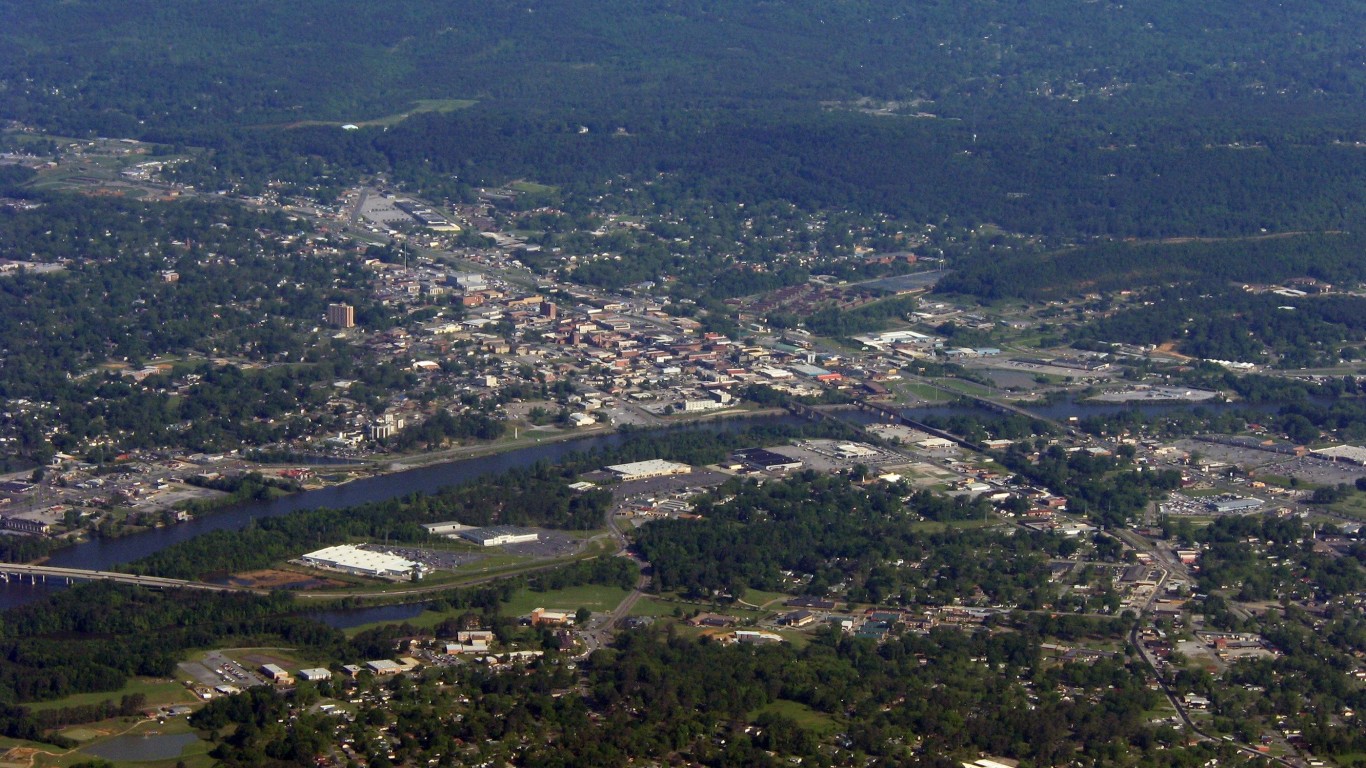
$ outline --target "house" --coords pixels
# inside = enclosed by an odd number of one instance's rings
[[[1184,703],[1188,708],[1198,710],[1207,710],[1211,704],[1210,700],[1206,697],[1191,693],[1187,693],[1183,698]]]

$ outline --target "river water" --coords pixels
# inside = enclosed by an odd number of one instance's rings
[[[524,448],[495,455],[443,463],[360,480],[320,490],[304,492],[267,502],[249,502],[210,513],[185,523],[113,539],[96,539],[59,551],[48,562],[55,566],[102,570],[138,559],[210,531],[243,529],[253,519],[279,516],[302,510],[345,507],[391,499],[418,492],[432,492],[451,485],[545,461],[554,463],[572,454],[620,446],[627,438],[618,433]],[[1095,404],[1066,401],[1030,409],[1043,416],[1059,420],[1118,412],[1135,408],[1148,413],[1199,408],[1218,410],[1240,407],[1256,410],[1266,408],[1243,403]],[[323,611],[313,616],[334,627],[344,628],[380,621],[401,621],[421,614],[421,604]],[[12,580],[0,583],[0,611],[29,603],[65,586],[55,580],[37,584]],[[714,421],[687,427],[722,432],[757,426],[792,425],[804,422],[790,415]],[[903,410],[908,418],[990,412],[969,406],[934,406]],[[877,420],[874,414],[851,410],[839,412],[842,419],[866,423]]]
[[[138,560],[162,549],[215,530],[240,530],[254,519],[282,516],[296,511],[323,508],[341,508],[390,499],[420,492],[429,493],[449,486],[541,462],[557,462],[572,454],[619,447],[628,436],[615,433],[528,447],[489,456],[452,461],[359,480],[319,490],[304,492],[266,502],[248,502],[206,514],[188,522],[113,539],[96,538],[57,552],[46,563],[53,566],[99,570]],[[64,586],[55,580],[37,584],[12,580],[0,583],[0,610],[26,604]],[[681,428],[728,432],[759,426],[794,425],[806,422],[789,415],[711,421]]]

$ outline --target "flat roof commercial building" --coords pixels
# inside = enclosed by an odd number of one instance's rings
[[[455,521],[447,521],[422,525],[429,535],[438,536],[446,536],[459,533],[463,531],[472,530],[477,526],[466,525]]]
[[[365,668],[374,674],[382,676],[387,675],[395,675],[405,670],[405,666],[388,659],[366,661]]]
[[[854,443],[843,443],[836,446],[835,450],[840,457],[845,458],[864,458],[878,456],[879,454],[877,450],[865,445]]]
[[[607,466],[607,470],[616,474],[625,481],[686,474],[691,473],[691,467],[686,464],[654,459],[650,460]]]
[[[482,528],[474,528],[460,531],[456,534],[461,538],[485,547],[521,543],[537,542],[540,536],[537,532],[510,526],[493,526]]]
[[[1311,452],[1313,456],[1362,466],[1366,466],[1366,448],[1348,445],[1340,445],[1315,450]]]
[[[340,545],[319,550],[303,555],[301,559],[305,565],[359,575],[380,578],[401,578],[412,574],[419,564],[413,561],[385,553],[368,551],[352,545]]]
[[[1263,500],[1251,497],[1243,498],[1220,499],[1208,502],[1207,507],[1212,511],[1221,514],[1253,510],[1263,505]]]
[[[742,449],[735,453],[736,457],[753,469],[764,471],[776,471],[800,469],[804,464],[801,460],[793,458],[763,448]]]
[[[530,615],[530,623],[534,626],[550,625],[554,626],[566,624],[570,622],[572,618],[572,614],[568,611],[556,610],[550,610],[539,607],[532,611]]]
[[[260,672],[271,681],[278,684],[287,684],[293,681],[286,670],[274,664],[266,664],[260,667]]]

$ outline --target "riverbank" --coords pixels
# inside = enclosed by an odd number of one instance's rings
[[[550,444],[589,438],[596,436],[625,433],[633,434],[684,428],[716,421],[783,416],[789,412],[782,408],[762,408],[752,410],[736,409],[706,414],[649,426],[622,425],[618,426],[599,424],[559,433],[534,433],[529,431],[515,438],[503,438],[491,443],[477,444],[390,458],[378,458],[374,461],[385,461],[389,464],[384,469],[374,468],[373,477],[456,460],[487,456],[542,444]]]
[[[256,519],[286,515],[296,511],[321,508],[349,508],[418,493],[430,493],[480,477],[546,462],[556,464],[578,453],[619,448],[634,434],[651,434],[656,429],[601,429],[590,432],[579,431],[552,436],[532,437],[491,445],[463,446],[422,456],[423,466],[402,468],[413,460],[391,462],[369,476],[361,476],[350,481],[269,500],[232,505],[188,521],[114,539],[97,538],[52,552],[34,553],[48,556],[47,565],[88,570],[117,570],[119,566],[215,530],[240,530]],[[751,425],[794,424],[803,421],[777,408],[726,414],[709,414],[707,418],[685,420],[661,429],[741,430]],[[21,605],[41,598],[48,590],[40,586],[25,585],[22,589],[13,584],[0,589],[0,609]]]
[[[351,463],[328,463],[324,472],[309,479],[295,476],[283,481],[279,477],[299,470],[300,463],[264,463],[238,459],[212,473],[256,473],[262,476],[267,492],[258,493],[256,488],[244,494],[237,489],[218,488],[200,481],[190,482],[199,492],[214,494],[193,499],[174,498],[163,504],[157,504],[154,498],[142,500],[135,513],[104,515],[79,529],[46,538],[57,549],[68,548],[76,537],[112,539],[138,535],[157,528],[182,525],[194,519],[213,515],[242,505],[345,486],[363,480],[374,479],[427,467],[500,455],[537,447],[591,440],[620,434],[691,428],[718,421],[784,416],[787,412],[778,408],[755,409],[736,409],[667,421],[657,426],[642,427],[601,424],[578,429],[550,431],[530,430],[513,437],[411,454],[380,454],[359,458]],[[168,475],[162,477],[176,484],[186,484],[188,478]]]

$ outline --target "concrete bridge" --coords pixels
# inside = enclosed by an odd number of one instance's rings
[[[248,591],[259,592],[238,587],[151,576],[141,576],[123,573],[37,565],[0,563],[0,581],[7,582],[13,579],[35,583],[70,583],[75,580],[92,581],[109,581],[153,588],[186,589],[225,592]]]
[[[873,412],[879,414],[890,422],[906,426],[936,437],[949,440],[962,447],[975,452],[982,453],[986,451],[985,447],[967,439],[907,417],[898,409],[882,403],[859,400],[858,407],[862,410]]]
[[[980,453],[985,451],[984,447],[964,438],[908,418],[895,408],[884,404],[858,400],[852,407],[877,413],[888,421],[913,428],[933,436],[949,440],[969,450]],[[841,420],[823,407],[814,407],[794,402],[786,406],[795,415],[815,419],[829,419],[856,430],[866,437],[867,431],[856,424]],[[831,410],[842,406],[830,406]]]

